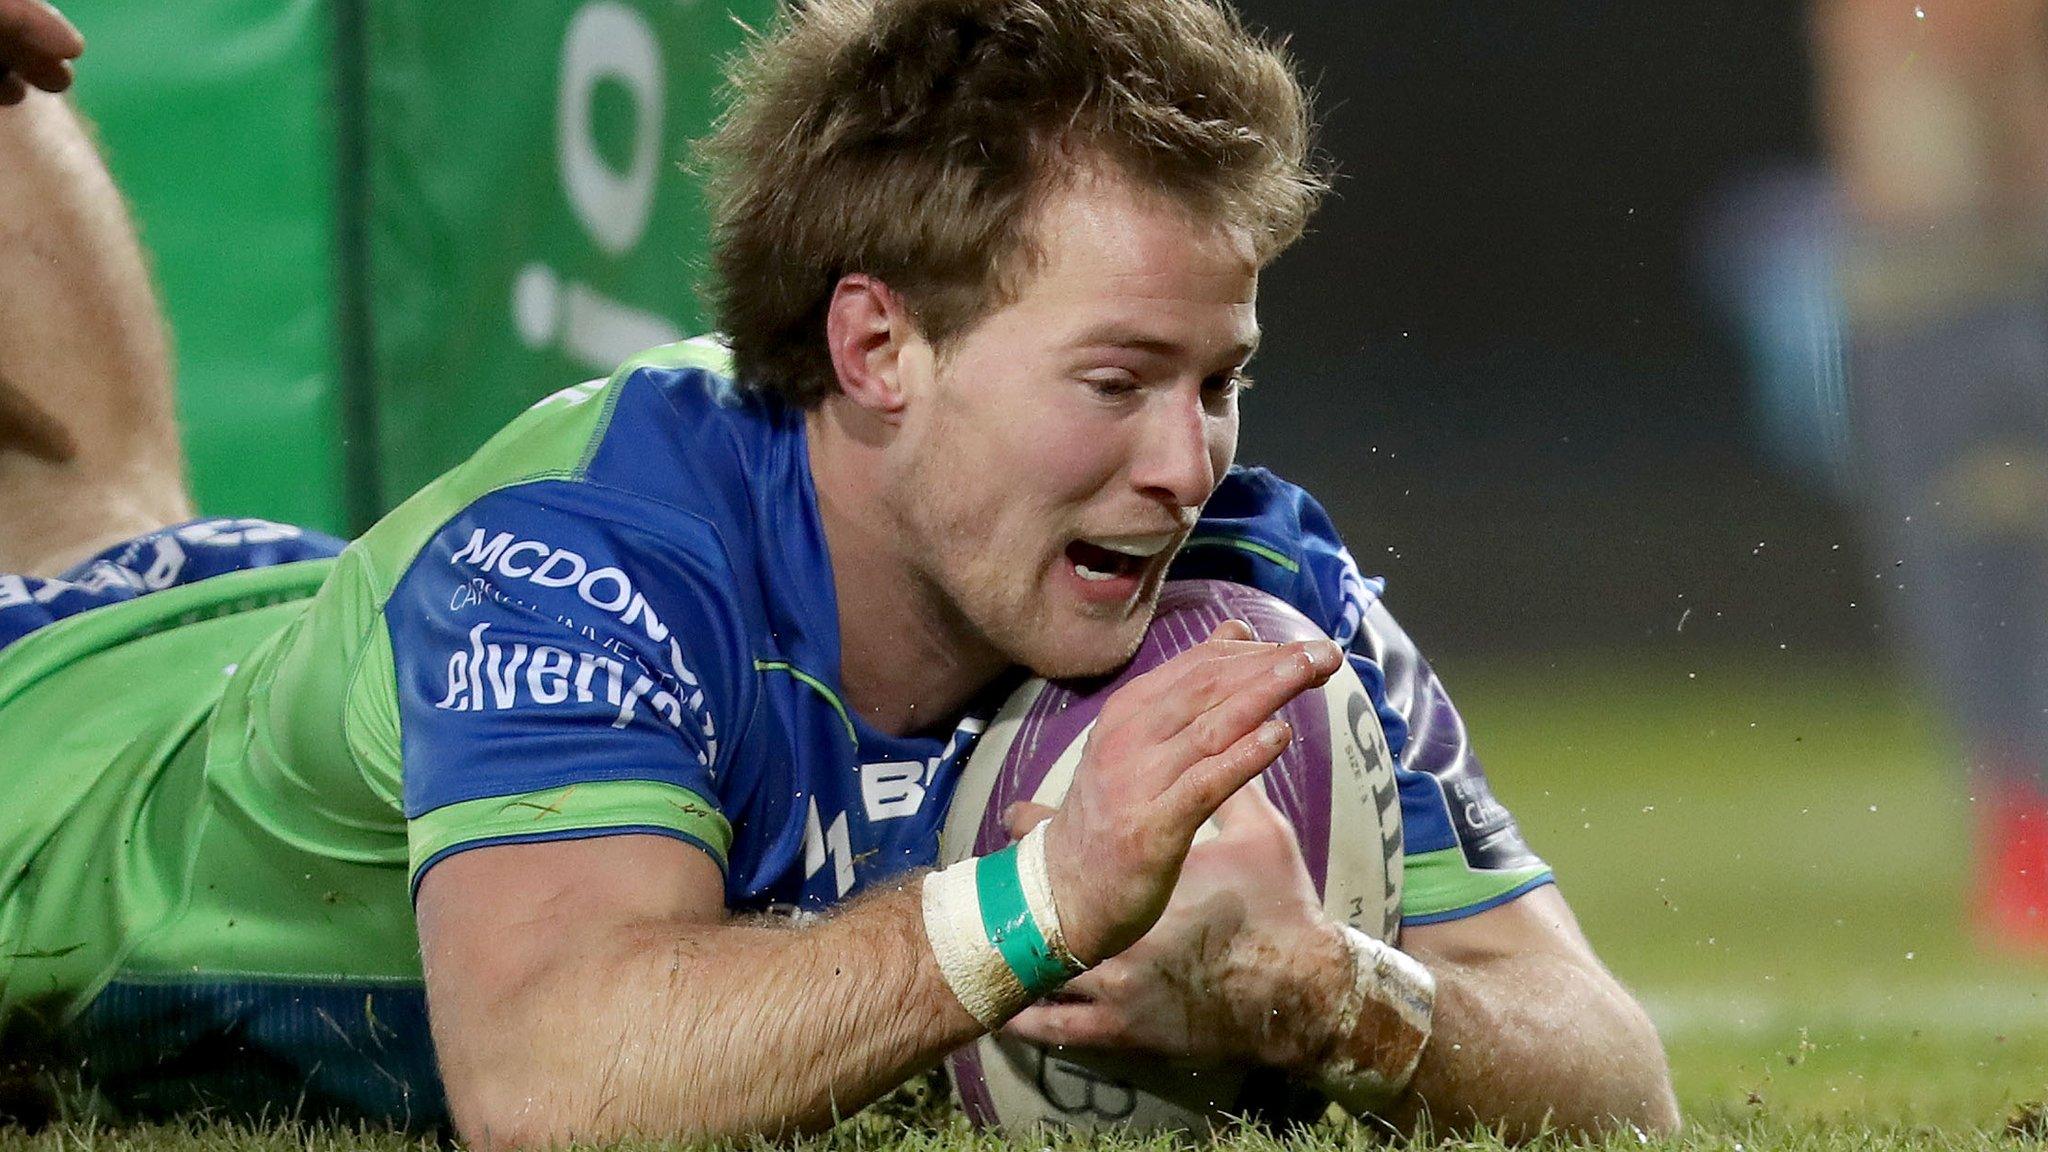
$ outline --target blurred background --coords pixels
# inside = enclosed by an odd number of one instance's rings
[[[1550,861],[1597,947],[1658,1016],[1689,1108],[1741,1116],[1843,1113],[1993,1126],[2048,1092],[2048,846],[2037,774],[2048,745],[2048,437],[2039,150],[2045,8],[2038,0],[1772,2],[1362,5],[1246,0],[1248,19],[1288,38],[1317,97],[1338,195],[1263,282],[1264,340],[1241,452],[1316,491],[1466,710],[1499,792]],[[717,64],[774,0],[539,0],[508,7],[353,0],[88,0],[66,8],[90,41],[77,91],[136,210],[177,335],[188,446],[203,507],[353,532],[475,447],[517,409],[647,346],[699,330],[703,211],[682,161],[715,112]]]

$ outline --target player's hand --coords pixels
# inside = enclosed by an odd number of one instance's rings
[[[1293,734],[1273,713],[1297,694],[1325,681],[1342,663],[1341,651],[1327,639],[1277,644],[1252,642],[1249,626],[1232,620],[1217,628],[1210,639],[1124,685],[1111,696],[1098,716],[1063,804],[1046,829],[1047,870],[1068,945],[1078,959],[1090,964],[1121,952],[1151,928],[1166,907],[1195,833],[1223,802],[1276,759]]]
[[[1315,890],[1291,827],[1256,782],[1243,788],[1220,807],[1214,820],[1219,833],[1191,848],[1166,911],[1155,926],[1131,947],[1069,982],[1060,992],[1014,1017],[1005,1028],[1011,1034],[1042,1045],[1142,1051],[1203,1064],[1249,1062],[1286,1069],[1306,1067],[1320,1058],[1329,1041],[1329,1023],[1348,981],[1349,957]],[[1010,829],[1018,837],[1048,811],[1035,805],[1018,805]]]
[[[0,0],[0,106],[19,104],[31,87],[54,93],[69,89],[73,79],[71,62],[81,55],[86,44],[77,29],[46,0]]]

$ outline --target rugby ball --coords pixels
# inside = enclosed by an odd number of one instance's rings
[[[1057,808],[1071,781],[1097,714],[1111,693],[1133,678],[1199,643],[1227,618],[1245,620],[1262,641],[1313,639],[1324,633],[1287,603],[1252,588],[1218,580],[1170,581],[1138,652],[1119,674],[1104,681],[1067,685],[1034,678],[1014,691],[980,740],[959,781],[941,837],[942,864],[989,853],[1010,842],[1000,815],[1009,804],[1023,799]],[[1311,877],[1331,915],[1379,939],[1391,941],[1399,923],[1402,852],[1400,811],[1390,752],[1368,691],[1347,662],[1322,688],[1303,693],[1279,713],[1293,728],[1294,740],[1257,782],[1294,829]],[[993,1034],[953,1053],[946,1064],[959,1103],[976,1126],[1021,1129],[1041,1124],[1148,1131],[1205,1131],[1236,1117],[1276,1118],[1301,1112],[1284,1080],[1242,1068],[1189,1065],[1048,1048]]]

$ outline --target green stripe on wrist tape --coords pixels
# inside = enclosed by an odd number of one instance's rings
[[[976,866],[977,894],[985,933],[1023,987],[1035,997],[1057,989],[1076,973],[1074,969],[1053,954],[1031,913],[1019,876],[1016,844],[978,859]]]

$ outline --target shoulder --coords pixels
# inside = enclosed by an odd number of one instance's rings
[[[700,338],[653,350],[624,364],[606,385],[608,407],[603,432],[589,443],[580,473],[582,480],[736,523],[751,523],[750,502],[755,493],[793,480],[792,469],[801,466],[801,414],[763,395],[737,387],[732,377],[729,350],[711,338]]]
[[[660,528],[676,545],[694,547],[706,561],[747,551],[733,536],[747,533],[755,519],[748,504],[760,474],[791,454],[789,421],[767,405],[739,394],[724,373],[730,358],[721,344],[700,338],[651,350],[624,363],[611,377],[565,388],[528,407],[466,460],[399,505],[362,536],[355,548],[379,600],[389,595],[437,541],[446,555],[463,551],[472,535],[489,529],[477,546],[485,551],[501,533],[514,533],[505,546],[546,540],[521,528],[597,521]]]
[[[474,454],[382,519],[351,549],[353,598],[382,623],[398,714],[433,717],[442,712],[563,711],[592,693],[608,697],[623,723],[639,699],[632,686],[643,672],[652,685],[645,698],[674,726],[697,732],[700,758],[714,760],[735,720],[751,712],[752,655],[763,627],[760,605],[745,590],[758,586],[755,493],[775,484],[774,470],[801,455],[780,412],[731,388],[722,345],[701,339],[654,350],[627,362],[609,378],[563,389],[528,408]],[[573,665],[570,696],[564,697],[559,670]]]

